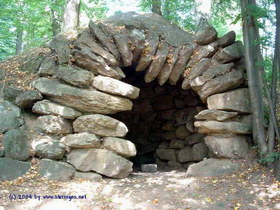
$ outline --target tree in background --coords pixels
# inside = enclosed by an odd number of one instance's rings
[[[161,0],[153,0],[152,3],[152,12],[158,14],[158,15],[162,15],[161,6]]]
[[[76,31],[78,27],[79,23],[80,5],[81,0],[67,0],[67,1],[64,12],[63,18],[63,22],[61,31],[64,33],[71,31]]]

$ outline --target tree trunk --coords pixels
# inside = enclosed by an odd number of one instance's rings
[[[21,53],[23,49],[23,32],[22,28],[18,28],[17,30],[16,45],[16,55]]]
[[[245,51],[246,66],[248,79],[248,83],[250,94],[252,106],[253,116],[253,125],[256,129],[255,128],[256,132],[254,136],[257,139],[260,155],[262,157],[266,155],[268,151],[267,145],[265,140],[265,136],[264,119],[262,107],[262,101],[263,99],[261,94],[262,90],[260,86],[260,82],[259,78],[260,72],[258,72],[256,64],[259,58],[258,53],[259,48],[254,45],[253,43],[256,37],[255,33],[257,32],[256,20],[248,13],[248,5],[256,5],[255,0],[240,0],[243,23],[243,35]]]
[[[161,5],[161,0],[152,0],[152,12],[162,16]]]
[[[279,45],[280,39],[280,1],[278,0],[274,0],[275,4],[276,12],[276,25],[275,42],[274,57],[273,61],[272,76],[271,95],[272,105],[274,113],[276,113],[276,109],[277,91],[277,82],[280,70],[280,58],[279,60],[280,52],[280,43]],[[275,133],[279,132],[279,128],[274,125],[276,123],[273,123],[273,120],[270,116],[269,127],[269,152],[273,152],[274,148],[274,145]],[[278,137],[278,141],[280,141],[279,136]]]
[[[52,24],[51,24],[53,36],[54,38],[60,31],[60,24],[57,18],[57,15],[54,13],[56,13],[52,8],[51,11],[51,16]]]
[[[63,22],[62,27],[62,31],[63,33],[67,32],[76,31],[79,23],[80,2],[80,0],[67,0],[66,6],[65,8]]]

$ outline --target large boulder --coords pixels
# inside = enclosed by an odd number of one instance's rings
[[[47,100],[43,100],[36,103],[34,105],[32,109],[33,112],[38,114],[49,115],[58,115],[66,119],[75,119],[80,116],[82,115],[82,113],[72,108],[60,105]]]
[[[78,118],[73,122],[74,131],[79,133],[83,132],[87,132],[102,136],[110,136],[121,137],[125,136],[128,131],[128,130],[125,124],[111,117],[99,114],[94,114],[92,115],[85,115]]]
[[[200,177],[217,177],[230,174],[233,173],[239,169],[240,165],[239,163],[232,162],[231,160],[213,159],[212,158],[200,162],[196,164],[193,164],[188,167],[187,174],[186,173],[187,176]]]
[[[48,134],[57,134],[55,135],[63,134],[67,134],[72,133],[72,129],[73,130],[71,125],[70,122],[58,116],[54,116],[48,115],[46,116],[41,116],[37,118],[36,126],[39,130]]]
[[[195,118],[198,120],[207,120],[224,121],[230,119],[238,115],[238,113],[236,112],[231,112],[223,111],[212,109],[206,109],[208,110],[203,110],[196,115]]]
[[[100,148],[101,144],[101,139],[97,136],[94,134],[83,132],[85,133],[71,134],[70,134],[64,137],[60,140],[60,142],[72,148]]]
[[[101,91],[115,95],[117,95],[127,97],[133,99],[137,98],[139,95],[140,89],[129,84],[127,84],[116,79],[99,75],[100,76],[94,77],[92,85],[97,89]]]
[[[0,181],[11,180],[15,179],[23,175],[30,169],[31,165],[31,164],[27,162],[23,162],[15,160],[8,158],[0,158],[0,169],[1,167],[0,174]]]
[[[87,90],[74,87],[60,83],[59,81],[46,78],[41,78],[33,82],[33,86],[39,91],[43,94],[49,96],[50,100],[57,102],[63,105],[68,106],[83,112],[90,112],[106,114],[113,114],[122,111],[132,110],[132,102],[128,99],[110,95],[99,91],[93,90]]]
[[[67,181],[73,178],[74,176],[75,170],[70,164],[63,162],[46,159],[42,159],[41,161],[40,159],[38,166],[40,175],[47,178],[51,180],[58,181]]]
[[[251,109],[249,90],[246,88],[240,88],[242,89],[238,89],[223,93],[213,95],[207,98],[207,104],[209,109],[215,109],[227,111],[234,111],[242,113],[251,113],[252,111],[252,107]]]
[[[15,101],[16,105],[22,108],[28,108],[32,107],[34,103],[38,101],[43,99],[42,95],[37,91],[35,90],[29,90],[22,93],[17,97]]]
[[[90,149],[75,149],[70,152],[67,156],[67,160],[77,169],[84,172],[90,171],[94,171],[106,176],[116,178],[124,178],[128,176],[132,171],[132,163],[126,159],[116,154],[111,151],[103,149],[97,149],[94,148]]]
[[[0,101],[0,133],[3,133],[7,131],[8,130],[16,128],[22,125],[23,124],[23,120],[21,116],[21,111],[18,107],[7,101]]]
[[[46,136],[33,140],[32,145],[34,151],[39,157],[44,158],[58,160],[62,159],[64,155],[66,147],[64,144],[60,143],[60,141],[59,140],[55,140],[50,137]]]
[[[26,160],[30,157],[31,153],[29,147],[30,147],[30,143],[28,137],[28,135],[21,129],[13,129],[6,132],[3,139],[3,142],[5,157],[14,159],[19,160],[25,161]]]
[[[102,147],[105,149],[110,150],[122,156],[127,157],[132,157],[136,155],[136,149],[135,145],[131,141],[119,138],[111,137],[106,137],[102,139]]]
[[[237,136],[233,136],[227,137],[215,135],[216,136],[206,136],[205,138],[205,142],[215,155],[219,157],[234,158],[244,158],[248,153],[248,144],[246,140],[246,136],[241,136],[243,135]]]
[[[252,132],[252,126],[253,125],[244,123],[236,122],[227,122],[209,121],[198,121],[193,124],[197,127],[198,127],[198,132],[201,133],[220,133],[225,134],[223,133],[240,134],[251,134]]]
[[[60,79],[72,85],[80,87],[88,87],[91,85],[92,81],[94,75],[90,72],[79,68],[77,67],[62,65],[60,65],[58,69],[58,70],[57,74]]]

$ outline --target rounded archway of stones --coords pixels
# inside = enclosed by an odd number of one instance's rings
[[[138,98],[133,100],[133,107],[131,111],[121,112],[111,116],[126,124],[129,131],[125,137],[136,145],[137,155],[130,159],[134,164],[136,171],[143,164],[152,164],[156,163],[161,170],[170,169],[180,169],[187,168],[191,163],[203,160],[203,158],[208,157],[208,149],[204,142],[204,135],[197,133],[197,129],[194,125],[195,117],[200,111],[206,109],[206,104],[202,102],[197,94],[192,90],[183,90],[179,81],[177,85],[171,85],[167,83],[161,86],[156,80],[149,83],[144,82],[145,72],[136,72],[134,66],[130,66],[122,69],[126,76],[122,81],[140,89],[140,93]]]

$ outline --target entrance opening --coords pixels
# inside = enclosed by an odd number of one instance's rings
[[[136,72],[135,67],[131,66],[123,69],[126,76],[123,81],[140,89],[140,94],[138,98],[133,101],[133,110],[115,114],[113,117],[125,123],[129,131],[125,138],[133,142],[136,146],[137,152],[137,156],[130,159],[138,169],[141,164],[157,163],[159,169],[178,168],[182,168],[187,167],[190,163],[199,161],[208,156],[208,151],[207,147],[204,143],[204,136],[197,133],[197,130],[194,126],[195,115],[207,107],[201,101],[194,91],[190,90],[183,90],[180,85],[181,81],[175,86],[170,85],[168,82],[161,87],[156,80],[149,83],[145,83],[144,78],[145,72]]]

